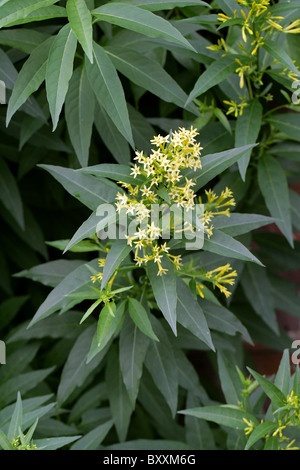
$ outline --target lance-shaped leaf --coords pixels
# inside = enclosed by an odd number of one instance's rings
[[[94,43],[94,63],[86,62],[86,68],[89,81],[92,88],[99,103],[105,110],[121,133],[130,144],[134,147],[131,128],[123,88],[115,68],[105,51],[100,45]]]
[[[266,225],[272,224],[275,220],[273,218],[257,214],[251,214],[231,213],[230,217],[223,215],[216,217],[214,221],[214,227],[231,236],[236,237],[242,235]]]
[[[25,102],[40,86],[44,80],[46,75],[46,67],[49,51],[54,38],[50,37],[36,48],[33,51],[23,66],[18,76],[11,96],[8,105],[6,123],[8,125],[12,117],[15,113]]]
[[[112,415],[119,439],[122,443],[126,438],[127,433],[132,412],[132,406],[123,380],[117,348],[114,347],[110,349],[107,362],[106,375],[107,391]]]
[[[177,278],[177,290],[180,294],[177,300],[177,316],[178,322],[190,331],[201,340],[206,344],[213,350],[215,350],[211,337],[210,331],[208,327],[206,318],[200,306],[196,300],[193,296],[188,286],[179,278]]]
[[[187,99],[187,95],[171,76],[165,71],[158,62],[135,50],[122,47],[112,47],[110,46],[105,48],[108,54],[116,68],[120,72],[128,78],[134,83],[138,85],[157,96],[166,101],[174,103],[183,108]],[[197,108],[190,106],[191,111],[197,112]]]
[[[116,306],[114,302],[107,302],[109,303],[105,304],[100,313],[97,325],[97,336],[98,348],[102,343],[103,341],[106,336],[109,329],[113,320],[114,320],[116,312]]]
[[[273,217],[281,221],[276,223],[278,227],[282,232],[292,247],[293,247],[293,239],[291,215],[289,196],[288,184],[286,175],[279,162],[273,157],[269,155],[265,155],[259,160],[258,169],[258,181],[260,189],[263,195],[268,209]]]
[[[234,73],[237,67],[236,59],[231,56],[226,56],[219,59],[214,62],[209,66],[205,72],[201,74],[189,96],[187,101],[186,106],[195,98],[196,98],[204,93],[214,86],[221,82]]]
[[[273,114],[269,117],[267,119],[268,122],[281,132],[285,133],[287,136],[293,140],[300,142],[300,118],[299,113],[289,113],[285,114]],[[286,154],[286,151],[290,153],[295,151],[298,157],[294,157],[293,159],[299,158],[298,148],[291,142],[287,148],[283,148],[282,154]],[[280,151],[280,145],[284,145],[284,143],[275,146],[275,152],[278,146]]]
[[[23,419],[23,412],[21,396],[19,392],[18,393],[17,400],[15,408],[11,419],[7,436],[10,441],[11,441],[15,439],[19,436],[19,428],[22,429]]]
[[[175,0],[171,1],[165,0],[123,0],[122,3],[128,3],[132,5],[135,5],[146,10],[153,11],[157,11],[171,9],[178,7],[195,6],[204,6],[210,8],[212,7],[209,4],[203,1],[199,0]]]
[[[59,0],[11,0],[0,7],[0,28],[1,28],[14,22],[25,18],[32,12],[41,8],[46,7],[52,5]]]
[[[156,318],[152,316],[151,320],[153,328],[160,341],[151,341],[147,353],[145,361],[145,365],[152,377],[157,387],[161,392],[165,399],[174,417],[177,409],[178,385],[178,376],[176,360],[173,351],[173,349],[167,335],[162,326]]]
[[[177,300],[176,277],[173,266],[169,260],[164,260],[162,263],[163,268],[168,269],[167,273],[160,276],[157,275],[158,271],[158,267],[156,263],[150,261],[147,265],[147,272],[153,291],[156,302],[159,308],[176,336],[176,310]]]
[[[116,222],[116,216],[115,212],[108,214],[101,218],[99,214],[95,210],[90,216],[79,228],[74,235],[64,250],[64,253],[69,250],[75,245],[81,241],[86,238],[92,237],[94,235],[99,231],[103,229],[111,224]]]
[[[92,14],[99,20],[105,21],[137,32],[153,38],[161,38],[180,45],[191,50],[195,51],[191,45],[178,30],[167,21],[161,17],[141,8],[131,5],[119,3],[108,3],[92,11]]]
[[[67,17],[67,13],[65,8],[54,5],[52,6],[44,7],[39,9],[32,12],[24,18],[22,18],[13,21],[6,25],[8,27],[14,26],[22,24],[27,24],[31,22],[42,21],[55,18],[60,18]]]
[[[104,439],[110,430],[113,424],[113,420],[110,420],[98,426],[76,442],[71,448],[71,450],[97,450]]]
[[[282,391],[284,396],[287,396],[289,392],[290,386],[290,357],[289,350],[285,349],[282,356],[275,379],[274,385],[275,385]]]
[[[46,71],[46,92],[53,124],[53,130],[56,129],[59,118],[65,99],[68,90],[69,82],[73,72],[73,64],[77,43],[76,37],[68,24],[59,31],[52,44],[49,54]]]
[[[275,313],[273,297],[270,283],[264,268],[248,263],[247,263],[242,273],[241,282],[245,294],[254,310],[262,319],[275,333],[279,334],[278,325],[276,319],[276,313]]]
[[[286,67],[293,72],[300,78],[300,73],[293,61],[284,49],[279,43],[269,39],[264,38],[264,42],[262,46],[270,55],[285,67]]]
[[[90,174],[101,177],[111,179],[115,181],[120,181],[131,184],[142,184],[145,182],[145,178],[141,175],[137,175],[136,179],[131,173],[132,169],[127,165],[117,164],[100,164],[89,167],[79,170],[85,173]]]
[[[52,450],[56,450],[65,446],[77,440],[81,437],[79,434],[78,436],[66,437],[57,437],[41,439],[36,439],[35,442],[35,446],[36,444],[38,450],[44,450],[48,451]]]
[[[263,110],[262,106],[258,100],[252,100],[245,108],[242,115],[238,116],[235,132],[235,147],[240,147],[248,144],[252,144],[256,142],[261,127],[262,119],[262,114]],[[238,162],[239,169],[243,180],[245,180],[246,171],[250,160],[251,153],[251,149],[243,155],[243,156]]]
[[[50,165],[40,165],[38,166],[48,171],[56,180],[60,182],[66,191],[92,210],[96,210],[100,204],[110,203],[114,200],[117,193],[117,188],[113,183],[103,179],[97,179],[93,176],[87,175],[72,169]]]
[[[274,405],[279,408],[284,406],[285,404],[286,406],[286,397],[278,387],[257,372],[256,372],[248,367],[247,368],[249,371],[257,381],[266,394],[271,400]]]
[[[202,166],[201,170],[189,170],[185,172],[185,176],[195,179],[196,183],[193,190],[197,191],[218,175],[238,161],[248,151],[257,145],[255,144],[250,145],[213,154],[206,155],[201,158]]]
[[[225,405],[218,406],[207,406],[198,408],[194,408],[181,411],[179,413],[186,415],[194,416],[201,419],[214,422],[221,425],[228,426],[240,430],[244,430],[247,426],[244,420],[244,418],[249,421],[253,421],[256,425],[257,420],[254,416],[236,407]]]
[[[151,339],[155,341],[159,341],[153,330],[147,313],[145,309],[141,303],[137,299],[131,298],[129,300],[129,313],[134,323],[139,329],[143,333]]]
[[[0,429],[0,448],[3,450],[14,450],[14,449],[10,441],[4,433]]]
[[[133,247],[127,244],[126,240],[116,240],[112,246],[106,257],[105,264],[104,264],[102,280],[101,286],[101,290],[103,289],[121,263],[129,254]]]
[[[95,115],[95,126],[102,140],[115,159],[119,164],[129,164],[131,159],[130,152],[130,148],[128,143],[108,115],[104,108],[97,103]]]
[[[66,96],[65,109],[65,116],[70,138],[76,154],[81,165],[85,167],[88,163],[89,153],[94,117],[95,98],[91,89],[86,73],[85,68],[82,66],[76,69],[70,81],[68,92]]]
[[[42,32],[36,31],[32,29],[26,28],[18,29],[20,28],[11,28],[0,31],[0,44],[9,46],[9,47],[20,50],[28,54],[30,54],[34,48],[46,40],[50,36],[47,34]]]
[[[262,263],[241,243],[230,236],[224,233],[219,230],[215,229],[210,239],[205,239],[203,249],[224,256],[230,257],[247,261],[251,261],[258,264],[262,266]]]
[[[0,157],[0,199],[3,204],[13,217],[16,222],[17,222],[18,226],[24,229],[24,215],[22,202],[21,197],[17,183],[14,177],[4,159]]]
[[[141,332],[135,323],[127,316],[122,326],[120,337],[120,353],[119,351],[120,365],[124,383],[133,406],[135,406],[135,402],[139,391],[140,380],[142,376],[143,364],[149,344],[149,342]],[[129,300],[135,300],[134,298]]]
[[[39,308],[32,320],[29,326],[31,326],[40,320],[47,317],[58,310],[64,307],[70,303],[70,298],[67,296],[72,294],[84,286],[91,282],[91,273],[86,265],[81,265],[69,274],[53,289]],[[98,260],[94,260],[88,264],[93,268],[96,269],[98,265]]]
[[[89,60],[93,64],[93,42],[92,38],[93,34],[92,25],[92,17],[90,11],[87,6],[85,0],[67,0],[66,8],[70,25]]]
[[[272,431],[276,429],[276,423],[270,421],[266,421],[261,423],[254,429],[249,437],[249,438],[245,447],[245,450],[248,450],[260,439],[271,433]]]

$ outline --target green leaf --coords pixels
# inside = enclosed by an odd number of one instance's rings
[[[159,63],[143,54],[132,49],[121,47],[106,47],[105,49],[111,59],[117,70],[127,77],[132,82],[138,85],[162,99],[168,102],[174,103],[183,108],[187,99],[187,95],[171,76],[164,70]]]
[[[262,116],[263,110],[262,106],[258,100],[252,100],[245,108],[242,115],[237,118],[235,133],[235,147],[240,147],[248,144],[252,144],[256,142],[259,134],[262,122]],[[243,156],[238,162],[239,169],[243,180],[245,180],[246,171],[249,163],[251,154],[251,149],[243,155]]]
[[[64,249],[64,253],[66,252],[76,245],[81,241],[86,238],[92,237],[94,235],[99,231],[108,226],[116,221],[116,214],[114,213],[108,214],[101,218],[95,210],[90,216],[79,228],[73,236],[72,238]]]
[[[286,67],[291,71],[293,71],[296,75],[300,77],[300,73],[293,61],[289,56],[287,53],[279,43],[269,39],[264,38],[264,42],[262,46],[270,55],[284,66],[284,68]]]
[[[105,335],[102,335],[102,338],[100,338],[100,344],[98,345],[97,331],[94,335],[92,342],[87,359],[88,364],[96,355],[102,351],[102,353],[106,351],[105,348],[109,347],[109,343],[114,336],[118,333],[120,329],[124,319],[124,314],[126,301],[123,301],[118,305],[116,310],[115,315],[109,325],[109,328],[105,331]],[[104,327],[105,329],[105,324]]]
[[[289,350],[285,349],[283,353],[281,361],[276,375],[274,383],[282,392],[285,396],[287,396],[289,392],[290,384],[290,359]]]
[[[270,328],[277,334],[279,334],[278,324],[277,322],[274,302],[272,294],[271,285],[264,268],[248,263],[247,263],[242,273],[241,282],[243,289],[248,300],[255,311]]]
[[[46,92],[53,124],[53,131],[56,129],[68,89],[70,79],[73,72],[73,64],[77,43],[76,37],[68,24],[59,31],[54,40],[50,49],[46,70]]]
[[[81,169],[83,173],[91,174],[100,177],[105,178],[109,178],[115,181],[120,181],[131,184],[142,184],[145,182],[145,178],[139,174],[135,179],[131,174],[131,169],[128,165],[116,164],[100,164]]]
[[[22,277],[30,279],[34,281],[42,283],[44,285],[54,287],[58,285],[68,274],[85,262],[78,260],[57,260],[46,263],[41,264],[27,270],[22,271],[18,273],[14,274],[14,277]]]
[[[104,439],[112,427],[114,421],[110,420],[103,424],[102,424],[86,434],[85,436],[80,439],[72,446],[70,450],[97,450]]]
[[[238,405],[240,401],[241,391],[242,388],[240,379],[237,372],[235,368],[231,363],[220,350],[217,355],[218,368],[219,376],[221,383],[222,390],[227,403]]]
[[[135,6],[121,3],[108,3],[92,11],[92,13],[98,20],[105,21],[137,32],[153,38],[161,38],[180,45],[188,49],[195,51],[189,42],[184,38],[180,32],[167,21],[161,17]]]
[[[131,128],[123,88],[114,66],[103,48],[94,42],[94,56],[95,60],[93,64],[87,61],[86,65],[87,75],[91,86],[99,103],[103,107],[118,129],[133,148],[134,145]]]
[[[46,7],[52,5],[59,0],[10,0],[9,2],[0,7],[0,28],[9,25],[14,22],[25,18],[32,12],[41,8]]]
[[[260,439],[271,433],[276,427],[275,423],[270,421],[266,421],[259,424],[258,425],[252,432],[249,437],[249,438],[245,447],[245,450],[248,450]]]
[[[28,54],[30,54],[33,50],[35,48],[49,37],[48,34],[30,29],[24,28],[20,29],[16,28],[14,29],[0,30],[0,44],[22,51]]]
[[[258,180],[259,186],[265,200],[268,209],[273,217],[280,220],[277,224],[278,228],[282,231],[291,246],[293,247],[293,238],[291,216],[289,196],[288,183],[285,173],[280,164],[273,156],[265,155],[259,160],[258,169]]]
[[[38,449],[39,450],[56,450],[69,444],[77,440],[81,437],[79,434],[78,436],[66,437],[58,437],[42,439],[36,439],[34,442]]]
[[[155,341],[159,341],[152,328],[151,323],[148,317],[148,315],[142,304],[138,300],[133,298],[129,298],[129,303],[128,305],[129,309],[129,313],[134,323],[139,329],[143,333],[150,338]]]
[[[110,302],[106,304],[105,304],[100,313],[97,326],[97,337],[98,347],[101,346],[106,336],[111,324],[115,317],[116,311],[116,306],[114,302]]]
[[[262,263],[241,243],[228,235],[224,233],[219,230],[215,229],[210,239],[205,239],[203,249],[220,255],[242,260],[249,261],[256,263],[262,266]]]
[[[286,134],[290,138],[295,141],[300,142],[300,120],[299,113],[288,113],[286,114],[273,114],[269,117],[266,120],[278,130]],[[284,155],[287,151],[291,152],[293,149],[292,145],[296,145],[291,142],[289,145],[289,149],[283,149]],[[274,148],[273,146],[272,152]],[[275,148],[276,150],[276,145]]]
[[[80,322],[80,324],[84,322],[93,312],[98,305],[102,302],[102,299],[97,299],[89,308],[83,316]]]
[[[7,436],[10,441],[14,440],[15,439],[19,436],[19,428],[22,428],[23,418],[23,413],[21,396],[19,392],[18,393],[17,400],[15,408],[11,419]]]
[[[53,5],[48,7],[40,8],[32,12],[24,18],[20,17],[22,18],[13,21],[6,25],[8,27],[14,26],[22,24],[26,24],[31,22],[42,21],[55,18],[60,18],[67,17],[67,14],[65,8]]]
[[[50,368],[41,370],[36,370],[22,374],[16,376],[11,378],[7,381],[0,385],[0,407],[2,408],[12,402],[15,398],[19,391],[23,396],[27,392],[34,389],[40,383],[53,371],[55,367]]]
[[[75,292],[92,281],[90,279],[91,274],[86,265],[81,265],[65,277],[50,293],[41,305],[31,321],[29,327],[42,319],[47,317],[58,310],[64,308],[70,304],[70,300],[67,296]],[[98,260],[89,263],[90,266],[96,269],[98,265]]]
[[[117,349],[118,348],[114,347],[110,349],[107,361],[106,374],[107,391],[112,415],[119,439],[122,443],[126,438],[127,433],[132,412],[132,408],[128,394],[122,378],[122,374]]]
[[[13,450],[13,447],[11,443],[8,439],[6,435],[0,430],[0,447],[4,450]]]
[[[134,322],[127,316],[122,326],[120,336],[119,349],[120,347],[119,355],[121,371],[122,371],[123,380],[133,407],[135,406],[136,399],[138,394],[140,382],[142,376],[143,364],[149,344],[149,342]],[[130,301],[135,300],[131,297]]]
[[[151,11],[157,11],[183,7],[192,6],[204,6],[210,8],[212,7],[209,4],[203,1],[199,0],[175,0],[171,1],[165,0],[123,0],[122,3],[128,3],[132,5],[135,5],[146,10]],[[117,0],[112,0],[115,1]]]
[[[66,96],[65,109],[65,116],[69,134],[72,144],[81,166],[85,166],[88,164],[90,144],[91,140],[94,117],[95,98],[86,75],[86,71],[84,67],[78,67],[75,71],[70,81],[68,92]]]
[[[130,148],[126,140],[115,125],[108,115],[104,108],[97,102],[95,117],[95,125],[98,132],[102,140],[115,159],[119,164],[128,164],[130,161]],[[94,165],[97,166],[102,166],[100,165]],[[103,166],[107,164],[102,164]]]
[[[215,350],[211,337],[210,331],[208,327],[206,318],[200,306],[196,300],[193,296],[188,286],[179,278],[177,278],[177,290],[180,294],[177,300],[177,316],[178,322],[190,331],[213,350]]]
[[[58,387],[57,398],[59,404],[65,403],[74,390],[82,385],[88,377],[99,365],[103,358],[100,354],[87,364],[86,362],[87,356],[95,329],[95,324],[92,324],[79,335],[72,348],[64,365],[62,373],[60,378],[60,382]]]
[[[257,424],[256,418],[252,415],[236,407],[225,405],[221,405],[219,406],[208,406],[180,411],[179,413],[207,420],[221,425],[228,426],[235,429],[244,430],[247,425],[242,418],[244,418]]]
[[[275,436],[267,439],[266,444],[265,442],[264,450],[278,450],[279,444],[277,436]]]
[[[300,300],[298,291],[296,285],[285,279],[281,277],[272,276],[270,279],[272,291],[273,296],[275,305],[278,310],[286,311],[295,317],[300,317],[299,302]]]
[[[196,184],[194,187],[194,191],[198,190],[235,163],[250,149],[252,149],[255,145],[254,143],[253,145],[249,145],[236,149],[232,149],[225,151],[213,154],[206,155],[201,159],[202,165],[202,169],[194,171],[195,170],[188,170],[185,174],[186,177],[196,179]]]
[[[273,218],[257,214],[253,214],[231,213],[230,217],[223,215],[216,217],[214,221],[214,227],[231,236],[236,237],[257,229],[266,225],[272,224],[275,220]]]
[[[173,266],[169,260],[164,260],[162,263],[163,268],[168,269],[167,273],[160,276],[157,275],[158,271],[157,265],[153,262],[149,262],[147,266],[147,272],[156,302],[163,315],[171,327],[176,336],[176,307],[177,301],[176,280],[176,276],[174,271]]]
[[[224,80],[228,77],[233,73],[234,73],[237,67],[237,64],[234,57],[230,56],[226,56],[219,59],[215,61],[209,66],[205,72],[201,74],[189,96],[187,101],[186,106],[193,100]]]
[[[66,8],[70,25],[90,62],[93,63],[93,42],[92,17],[90,11],[87,6],[85,0],[67,0]]]
[[[113,244],[111,248],[106,257],[105,264],[104,264],[102,280],[101,286],[101,290],[103,289],[123,260],[128,256],[132,249],[132,247],[124,240],[116,240]]]
[[[96,210],[99,205],[113,202],[116,196],[118,188],[112,183],[103,179],[98,179],[92,176],[86,175],[73,169],[50,165],[37,165],[46,170],[58,181],[63,185],[64,189],[81,202],[92,210]]]
[[[293,383],[293,391],[295,396],[299,397],[300,395],[300,371],[299,366],[297,366],[295,371]]]
[[[15,179],[10,170],[4,159],[5,158],[0,158],[0,199],[3,204],[12,216],[17,223],[20,228],[25,229],[24,214],[21,196],[19,190],[18,186]]]
[[[266,394],[271,400],[274,405],[279,408],[283,407],[286,403],[286,398],[280,389],[275,385],[264,377],[258,373],[247,367],[249,371],[257,381]]]
[[[178,383],[178,377],[176,360],[173,351],[173,349],[168,339],[167,335],[162,326],[156,318],[152,316],[152,323],[155,333],[159,339],[159,342],[151,341],[147,353],[145,360],[145,365],[152,377],[154,382],[164,397],[174,417],[177,409]]]
[[[13,115],[40,86],[44,80],[46,75],[46,67],[50,48],[54,39],[52,36],[35,48],[21,69],[12,92],[8,105],[6,123],[8,125]]]

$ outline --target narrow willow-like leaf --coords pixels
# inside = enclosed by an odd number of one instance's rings
[[[32,30],[34,29],[24,28],[20,29],[16,28],[10,28],[12,29],[0,30],[0,44],[8,46],[12,48],[17,49],[26,53],[30,54],[33,50],[35,48],[47,39],[49,35],[43,32]]]
[[[157,264],[153,262],[149,262],[147,266],[147,271],[148,275],[153,291],[155,299],[159,308],[167,321],[171,327],[176,336],[176,311],[177,299],[176,280],[176,276],[174,271],[173,266],[167,259],[162,264],[164,268],[168,269],[167,274],[161,276],[157,276],[158,270]]]
[[[106,336],[111,324],[115,317],[116,311],[116,306],[114,302],[107,302],[109,303],[105,304],[100,313],[97,326],[97,337],[98,347],[101,345]]]
[[[24,222],[24,214],[22,201],[18,186],[15,179],[10,170],[4,159],[0,157],[0,199],[3,204],[13,217],[17,223],[20,228],[25,229]]]
[[[180,45],[191,50],[195,51],[191,45],[178,30],[167,21],[161,17],[141,8],[131,5],[112,2],[114,3],[108,3],[94,10],[92,13],[98,20],[106,21],[124,28],[132,30],[150,37],[164,39]]]
[[[271,400],[274,405],[279,408],[284,406],[286,403],[286,397],[278,387],[257,372],[256,372],[248,367],[248,369],[250,372],[260,385],[266,394]]]
[[[260,439],[271,433],[276,427],[276,423],[270,421],[266,421],[259,424],[253,431],[249,437],[249,438],[245,447],[245,450],[248,450]]]
[[[0,28],[8,25],[18,20],[26,18],[30,13],[41,8],[46,7],[52,5],[59,0],[11,0],[0,7]]]
[[[10,441],[14,440],[15,439],[19,436],[19,428],[22,428],[23,420],[23,412],[21,396],[19,392],[18,393],[17,400],[16,404],[11,420],[7,436]]]
[[[285,236],[291,246],[293,246],[293,240],[291,214],[287,178],[283,169],[278,161],[273,157],[269,155],[265,155],[259,160],[258,169],[258,181],[260,189],[263,195],[268,209],[273,217],[279,219],[280,221],[276,223],[279,228]]]
[[[264,38],[264,43],[262,46],[271,56],[279,62],[285,67],[286,67],[293,72],[300,78],[300,73],[293,61],[289,56],[282,46],[277,42],[267,39]]]
[[[90,12],[86,4],[85,0],[67,0],[66,8],[70,25],[83,49],[89,59],[90,62],[93,63],[93,42],[92,37],[93,33],[92,26],[92,17]]]
[[[268,122],[281,132],[285,133],[290,139],[300,142],[300,122],[299,113],[289,113],[285,114],[272,114],[267,120]],[[288,146],[288,148],[283,148],[283,154],[286,154],[286,150],[289,153],[296,150],[297,154],[299,158],[299,155],[297,151],[297,146],[295,149],[295,145],[292,141]],[[287,147],[286,142],[281,143],[283,144],[278,144],[279,146],[282,145]]]
[[[92,88],[99,103],[105,110],[121,133],[132,146],[134,147],[131,128],[123,88],[114,66],[103,48],[94,42],[94,63],[87,62],[86,65],[87,74]]]
[[[73,64],[77,43],[76,37],[68,24],[67,23],[59,32],[55,38],[51,47],[47,63],[46,74],[46,88],[48,101],[53,124],[53,130],[55,130],[57,126],[59,118],[65,99],[68,90],[69,82],[73,72]]]
[[[262,120],[262,114],[263,110],[262,106],[258,100],[252,100],[245,108],[242,115],[239,116],[237,120],[235,132],[235,146],[240,147],[249,144],[254,144],[256,141],[260,131]],[[241,159],[239,159],[238,164],[241,175],[243,180],[245,180],[246,172],[250,160],[251,154],[251,149],[245,153]]]
[[[153,330],[147,313],[142,304],[136,299],[130,297],[128,306],[129,308],[129,313],[134,323],[139,329],[143,333],[151,339],[155,341],[159,341]]]
[[[218,424],[231,427],[235,429],[244,430],[247,425],[244,421],[244,418],[248,420],[257,423],[256,418],[252,415],[236,407],[232,407],[227,405],[222,405],[218,406],[208,406],[180,411],[179,413],[192,416],[214,422]]]
[[[52,6],[44,7],[39,9],[32,12],[24,18],[19,19],[13,21],[5,26],[9,27],[15,26],[23,24],[27,24],[31,22],[42,21],[55,18],[62,18],[67,17],[67,13],[65,8],[54,5]]]
[[[217,60],[211,64],[203,74],[201,74],[189,96],[187,101],[186,106],[195,98],[196,98],[204,93],[214,86],[221,82],[235,72],[236,68],[236,63],[235,58],[228,56],[222,58]]]
[[[70,81],[68,92],[66,96],[65,109],[65,116],[70,138],[76,154],[80,163],[84,168],[88,163],[89,155],[89,151],[91,140],[94,117],[95,98],[88,80],[87,77],[85,68],[83,66],[76,69]]]
[[[274,306],[274,301],[271,288],[271,285],[264,268],[248,263],[247,263],[242,273],[241,282],[242,286],[247,298],[255,312],[261,317],[265,324],[266,324],[277,334],[279,333]]]
[[[132,249],[130,245],[127,244],[126,240],[116,240],[112,246],[106,257],[105,264],[104,264],[102,281],[101,286],[101,290],[103,289],[121,263],[129,254]]]
[[[8,125],[12,117],[19,108],[23,105],[30,95],[38,89],[44,80],[46,75],[46,67],[50,48],[54,39],[52,36],[35,48],[23,66],[16,81],[13,91],[8,104],[6,123]]]
[[[197,6],[204,6],[210,8],[212,7],[209,4],[203,1],[199,0],[175,0],[171,1],[165,0],[123,0],[122,3],[128,3],[150,11],[157,11],[171,9],[178,7]],[[117,0],[112,0],[115,1]]]

